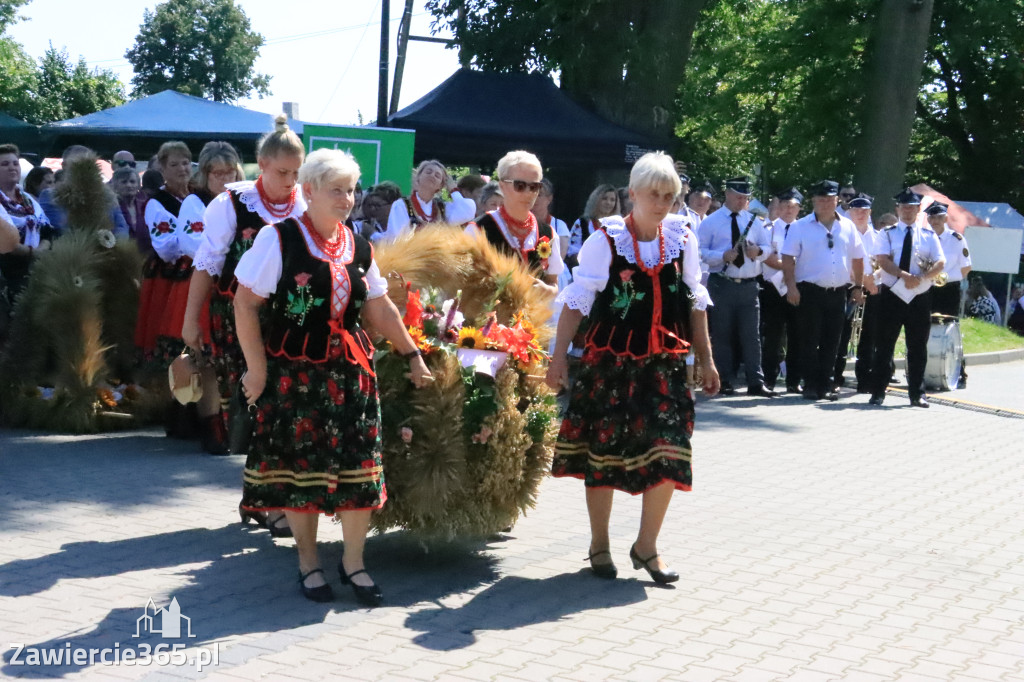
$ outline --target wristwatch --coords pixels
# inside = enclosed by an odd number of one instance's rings
[[[422,356],[423,354],[421,350],[417,348],[417,349],[405,354],[399,354],[401,358],[409,360],[413,359],[413,358]]]

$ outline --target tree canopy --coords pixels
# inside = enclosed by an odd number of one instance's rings
[[[256,72],[254,66],[264,40],[262,35],[252,30],[248,17],[232,0],[168,0],[151,11],[147,10],[134,45],[126,53],[126,58],[133,64],[135,74],[132,80],[133,95],[137,97],[153,94],[168,89],[217,101],[232,102],[254,93],[261,97],[269,95],[269,77]]]

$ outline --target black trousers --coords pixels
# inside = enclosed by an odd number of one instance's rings
[[[855,350],[856,354],[855,373],[859,390],[874,391],[873,365],[877,342],[880,311],[880,294],[874,294],[865,296],[865,305],[859,342]],[[891,375],[891,370],[886,373],[885,379],[886,384]]]
[[[839,387],[844,384],[844,376],[852,333],[852,326],[853,316],[856,306],[852,301],[848,300],[845,306],[845,312],[843,325],[839,341],[833,376],[833,383]]]
[[[738,336],[744,367],[747,387],[763,385],[759,328],[759,303],[757,282],[753,278],[740,282],[734,282],[727,278],[714,274],[709,277],[708,290],[714,305],[710,306],[708,312],[711,323],[712,352],[715,364],[723,373],[721,378],[723,384],[730,383],[735,369],[732,340]]]
[[[879,318],[877,343],[872,372],[872,396],[881,396],[885,393],[895,346],[901,330],[904,330],[907,352],[907,366],[908,392],[912,400],[924,394],[924,376],[927,359],[927,345],[930,332],[931,290],[918,295],[907,304],[887,288],[880,293]]]
[[[844,319],[848,288],[826,289],[808,282],[801,282],[797,285],[801,298],[798,310],[801,330],[800,345],[800,354],[803,359],[802,374],[806,391],[822,393],[830,390]]]
[[[765,384],[774,387],[780,371],[780,363],[783,359],[783,342],[785,342],[786,386],[790,388],[799,388],[801,373],[799,350],[799,337],[798,308],[789,303],[770,282],[765,282],[762,286],[760,297],[761,308],[762,348],[762,366]]]

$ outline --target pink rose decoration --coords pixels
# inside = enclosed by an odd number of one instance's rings
[[[406,443],[411,443],[413,436],[413,430],[408,427],[402,427],[400,433],[402,441]]]
[[[311,273],[302,273],[295,275],[295,283],[300,287],[306,287],[311,279]]]
[[[156,230],[161,234],[165,234],[171,232],[171,227],[168,221],[162,221],[156,225]]]
[[[253,228],[247,228],[242,231],[242,238],[245,240],[254,240],[257,230]]]
[[[620,271],[620,277],[622,282],[626,282],[630,281],[635,271],[630,269],[628,270],[624,270]]]

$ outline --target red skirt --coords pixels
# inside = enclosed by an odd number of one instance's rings
[[[192,258],[184,257],[171,264],[164,263],[155,256],[151,256],[144,269],[144,277],[140,294],[140,305],[135,334],[135,345],[145,353],[157,352],[158,340],[162,337],[181,339],[192,270]],[[208,300],[200,312],[199,320],[204,347],[210,345]]]

